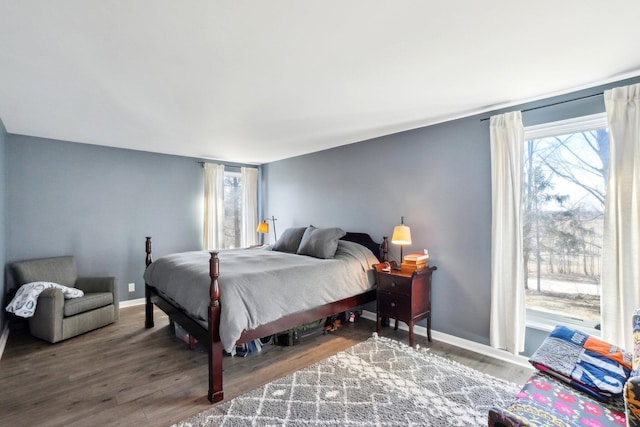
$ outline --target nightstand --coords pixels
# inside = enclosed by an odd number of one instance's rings
[[[377,285],[377,332],[380,333],[382,318],[387,317],[395,319],[395,331],[398,327],[398,320],[406,323],[409,328],[410,345],[414,347],[414,325],[423,319],[427,319],[427,337],[431,342],[431,284],[432,272],[438,269],[434,265],[421,270],[414,271],[405,269],[398,271],[382,272],[383,264],[375,264]]]

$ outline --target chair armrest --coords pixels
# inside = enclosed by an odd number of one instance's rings
[[[493,407],[489,409],[488,422],[488,427],[531,427],[531,424],[526,420],[514,414],[507,410],[502,408]]]
[[[627,426],[632,427],[636,427],[640,426],[640,377],[630,377],[625,385],[624,392],[625,409],[627,421]]]
[[[46,307],[47,309],[52,308],[58,308],[59,306],[60,311],[58,314],[62,315],[62,310],[64,303],[64,296],[62,290],[58,288],[47,288],[42,291],[38,297],[37,304],[37,310],[43,309]]]
[[[53,343],[61,340],[63,335],[62,325],[64,305],[64,297],[62,291],[56,288],[50,288],[45,290],[39,295],[35,312],[33,316],[28,319],[29,326],[31,334],[37,337]]]

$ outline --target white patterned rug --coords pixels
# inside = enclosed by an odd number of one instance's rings
[[[486,426],[489,406],[502,406],[511,401],[520,389],[517,385],[493,377],[431,353],[426,349],[414,349],[404,344],[374,334],[372,338],[336,355],[199,414],[176,425],[180,427],[221,426],[423,426]]]

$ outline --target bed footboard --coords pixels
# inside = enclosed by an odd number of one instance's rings
[[[169,317],[187,330],[191,335],[196,336],[201,344],[207,348],[208,356],[209,379],[208,400],[213,403],[223,400],[223,382],[222,378],[223,366],[223,349],[219,334],[220,316],[220,290],[218,281],[219,273],[219,263],[218,252],[210,251],[210,276],[211,280],[210,291],[210,302],[208,312],[208,328],[205,330],[188,316],[183,310],[179,309],[156,292],[155,288],[145,283],[145,328],[154,328],[153,309],[154,304],[164,311]],[[145,261],[147,268],[152,262],[151,237],[146,237],[146,257]]]
[[[208,349],[209,383],[208,398],[211,404],[223,400],[223,380],[222,382],[223,348],[219,333],[221,308],[220,305],[220,290],[218,281],[219,273],[219,263],[218,252],[211,251],[210,264],[210,276],[211,280],[210,291],[210,301],[208,313],[208,325],[210,349]]]
[[[210,251],[209,272],[211,281],[210,288],[210,302],[208,312],[208,328],[204,328],[190,317],[185,311],[179,308],[159,294],[153,286],[145,283],[145,329],[154,327],[153,311],[155,305],[165,312],[171,319],[181,325],[207,349],[208,355],[209,381],[208,400],[213,403],[223,400],[223,357],[224,351],[220,338],[220,314],[221,316],[219,277],[219,263],[218,252]],[[302,312],[292,314],[250,331],[245,331],[238,342],[239,344],[258,338],[271,335],[277,332],[357,307],[376,300],[376,289]],[[362,233],[355,233],[355,241],[373,249],[380,248],[379,259],[386,259],[386,247],[381,247],[371,240],[369,236]],[[152,262],[151,237],[146,237],[146,257],[145,261],[147,268]]]

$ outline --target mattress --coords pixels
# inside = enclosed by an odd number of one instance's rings
[[[375,277],[372,266],[379,262],[370,250],[356,243],[340,240],[334,259],[326,259],[275,251],[268,248],[223,250],[219,251],[219,277],[221,312],[219,336],[225,350],[231,352],[244,330],[251,330],[287,315],[303,311],[365,292],[375,286]],[[206,251],[194,251],[167,255],[159,258],[147,267],[144,276],[145,282],[206,328],[210,285],[209,267],[210,253]]]

